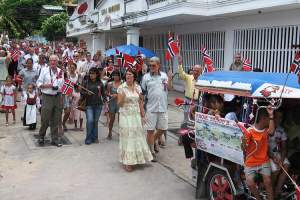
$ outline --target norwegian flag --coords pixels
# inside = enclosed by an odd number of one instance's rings
[[[132,66],[135,60],[133,57],[127,54],[125,54],[121,52],[117,49],[116,48],[116,53],[118,64],[119,66],[124,67],[126,68],[131,66],[131,64]]]
[[[179,42],[177,37],[177,40],[175,40],[173,36],[169,33],[168,38],[168,48],[166,54],[166,60],[168,60],[168,61],[173,57],[179,54]]]
[[[138,72],[142,71],[142,67],[144,63],[143,59],[142,58],[141,53],[142,52],[138,51],[138,54],[135,59],[133,63],[128,63],[129,67],[131,67],[134,71]]]
[[[201,51],[203,58],[203,62],[205,66],[204,71],[203,69],[203,73],[205,73],[215,71],[215,69],[213,65],[213,61],[209,54],[208,55],[208,51],[204,46],[202,49],[201,47]]]
[[[243,62],[243,70],[246,71],[252,71],[252,67],[251,63],[249,59],[244,59]]]
[[[73,93],[73,89],[75,85],[76,84],[71,81],[67,79],[65,79],[64,83],[61,89],[61,91],[63,94],[70,95]]]
[[[21,52],[17,49],[13,49],[10,51],[11,57],[15,63],[16,62],[17,62],[21,54]]]
[[[298,77],[298,82],[300,85],[300,52],[298,52],[300,51],[296,52],[295,57],[292,64],[291,63],[290,72],[291,72],[297,75]]]
[[[212,65],[213,64],[213,60],[212,59],[208,53],[208,51],[204,46],[202,49],[201,47],[201,51],[203,58],[203,60],[204,64],[208,65]]]

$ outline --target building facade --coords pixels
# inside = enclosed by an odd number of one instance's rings
[[[206,47],[214,60],[216,69],[228,69],[236,53],[241,53],[243,58],[249,59],[254,67],[267,72],[287,72],[293,59],[295,49],[291,46],[300,43],[300,0],[95,0],[79,1],[79,5],[88,3],[88,8],[84,14],[80,15],[75,11],[67,26],[67,36],[74,36],[86,40],[90,50],[94,52],[98,49],[104,50],[110,47],[126,43],[131,43],[151,49],[160,57],[164,68],[171,65],[164,60],[167,42],[167,34],[170,30],[179,36],[180,44],[185,67],[189,68],[195,64],[202,62],[200,47]],[[173,61],[174,71],[176,71],[176,61]]]

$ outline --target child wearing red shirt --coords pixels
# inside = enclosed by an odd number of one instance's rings
[[[266,109],[260,109],[258,112],[257,120],[254,125],[254,126],[249,128],[248,131],[244,136],[244,143],[246,157],[245,160],[245,168],[246,182],[251,192],[256,199],[259,200],[261,199],[257,188],[254,179],[255,174],[257,173],[261,174],[263,178],[263,182],[268,196],[268,200],[273,200],[273,194],[271,176],[271,169],[270,162],[268,154],[268,143],[269,135],[273,134],[275,129],[273,111],[273,110],[270,106]]]

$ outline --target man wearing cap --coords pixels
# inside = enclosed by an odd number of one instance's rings
[[[172,87],[172,75],[170,72],[168,75],[164,72],[160,72],[160,59],[157,57],[152,57],[150,60],[150,72],[144,75],[141,85],[143,93],[146,97],[146,109],[145,120],[146,122],[145,127],[147,131],[147,141],[150,149],[153,156],[153,162],[157,162],[154,148],[154,144],[156,140],[162,136],[164,132],[168,129],[168,114],[167,110],[168,100],[167,101],[168,92]],[[155,130],[157,131],[155,135]]]
[[[39,132],[39,138],[38,142],[41,146],[44,145],[44,139],[47,130],[50,125],[52,145],[56,145],[58,147],[62,146],[59,134],[59,127],[61,123],[61,118],[63,106],[62,101],[61,93],[61,89],[64,83],[63,72],[57,67],[59,58],[55,55],[51,55],[49,59],[49,66],[42,69],[39,77],[37,81],[37,85],[41,90],[43,102],[41,110],[41,126]]]

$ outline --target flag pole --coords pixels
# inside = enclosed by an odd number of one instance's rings
[[[95,94],[95,93],[82,86],[79,84],[74,84],[77,86],[87,92],[91,94]]]

